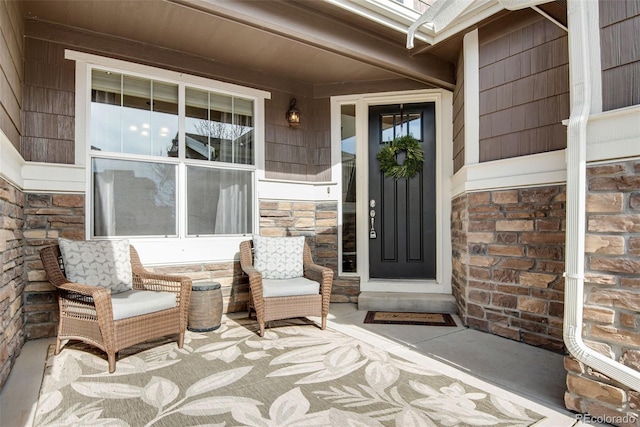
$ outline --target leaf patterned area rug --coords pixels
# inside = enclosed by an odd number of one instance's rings
[[[354,326],[331,323],[324,332],[306,319],[272,322],[264,337],[258,337],[256,321],[245,318],[226,319],[218,330],[205,333],[188,332],[183,349],[178,349],[175,342],[146,343],[120,352],[115,374],[108,374],[107,358],[99,351],[80,343],[68,343],[58,355],[50,354],[46,364],[34,424],[40,426],[338,426],[570,426],[575,422],[572,418],[489,384],[450,366]]]

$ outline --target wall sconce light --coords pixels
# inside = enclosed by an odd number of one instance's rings
[[[296,102],[297,102],[295,98],[292,98],[290,102],[290,107],[288,111],[286,113],[286,119],[288,122],[290,127],[292,126],[294,127],[299,125],[300,121],[300,112],[296,107]]]

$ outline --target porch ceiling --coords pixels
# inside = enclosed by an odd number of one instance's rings
[[[26,21],[38,21],[82,30],[97,35],[101,34],[125,41],[130,40],[200,57],[222,65],[249,70],[311,85],[326,85],[338,83],[354,83],[406,78],[430,85],[452,89],[454,84],[454,64],[460,39],[413,56],[405,47],[406,36],[375,22],[363,18],[324,1],[225,1],[203,0],[92,0],[88,1],[68,0],[22,0]],[[418,47],[429,46],[422,42]]]

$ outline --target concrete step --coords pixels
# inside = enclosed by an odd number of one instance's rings
[[[447,294],[425,293],[380,292],[360,292],[358,299],[358,310],[375,311],[406,312],[450,313],[454,315],[457,311],[455,298],[451,295]]]

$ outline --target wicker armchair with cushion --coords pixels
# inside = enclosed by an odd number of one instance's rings
[[[249,276],[250,290],[249,316],[254,309],[260,329],[260,336],[264,336],[265,324],[270,321],[309,316],[321,317],[321,328],[325,330],[333,279],[333,269],[314,264],[310,249],[303,236],[297,237],[272,237],[254,236],[252,241],[245,241],[240,244],[240,261],[242,270]]]
[[[55,354],[60,353],[65,340],[79,340],[99,348],[107,353],[109,372],[114,372],[116,367],[116,353],[122,349],[151,339],[176,334],[179,349],[183,347],[192,284],[190,277],[156,274],[145,270],[134,247],[126,241],[75,241],[60,239],[58,245],[47,247],[40,251],[40,257],[49,280],[58,290],[60,316]]]

